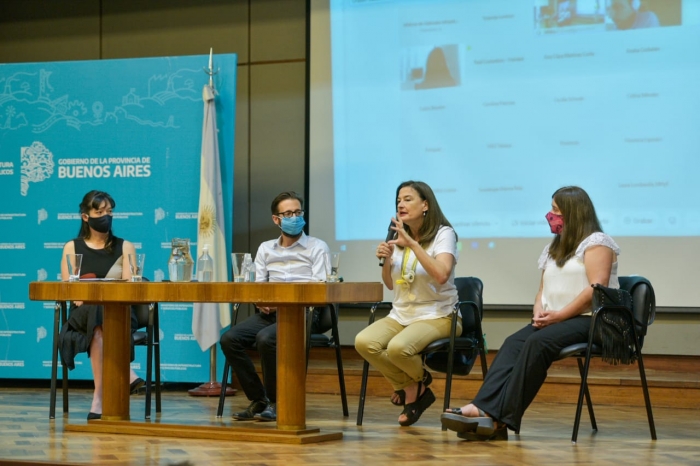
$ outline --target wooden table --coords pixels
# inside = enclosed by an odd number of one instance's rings
[[[214,438],[285,443],[308,443],[342,438],[342,433],[321,433],[319,429],[307,429],[305,385],[306,370],[305,339],[306,328],[304,307],[338,303],[374,302],[383,300],[382,283],[213,283],[93,282],[31,282],[29,290],[30,300],[49,301],[61,300],[103,304],[104,308],[103,335],[104,353],[103,360],[103,412],[101,421],[92,421],[85,424],[65,424],[65,430],[75,431],[197,438]],[[186,426],[156,422],[138,423],[129,421],[130,304],[150,302],[224,302],[251,303],[278,308],[277,315],[278,334],[277,418],[276,429],[233,427],[219,425],[203,426]]]

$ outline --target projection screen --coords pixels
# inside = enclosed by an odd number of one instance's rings
[[[700,308],[700,287],[692,285],[700,250],[700,199],[696,182],[700,165],[700,0],[403,0],[311,0],[310,109],[310,174],[308,208],[311,234],[327,241],[332,250],[342,251],[340,274],[349,281],[379,281],[380,271],[373,251],[385,236],[400,181],[423,180],[433,188],[442,209],[458,233],[460,250],[456,276],[476,276],[483,279],[486,305],[531,305],[541,279],[536,260],[552,238],[545,217],[556,188],[578,184],[590,194],[604,230],[621,245],[619,274],[647,276],[656,288],[658,306],[666,308]]]

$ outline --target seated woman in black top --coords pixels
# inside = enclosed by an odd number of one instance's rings
[[[81,226],[77,238],[66,243],[64,247],[61,262],[61,275],[64,282],[69,276],[66,254],[83,254],[81,275],[97,278],[113,278],[130,279],[131,275],[126,255],[135,253],[134,245],[128,241],[115,237],[112,232],[112,211],[116,204],[108,193],[94,190],[87,193],[80,204]],[[102,335],[103,307],[99,305],[85,304],[81,302],[72,302],[70,307],[68,320],[61,330],[60,346],[62,363],[71,370],[75,368],[74,359],[75,355],[81,352],[87,352],[91,362],[95,389],[88,419],[100,419],[102,411],[102,388],[103,342]],[[131,370],[130,379],[132,393],[142,386],[144,381]],[[132,332],[135,328],[135,317],[132,311]]]

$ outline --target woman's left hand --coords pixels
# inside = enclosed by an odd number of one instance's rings
[[[415,242],[407,233],[404,228],[403,222],[400,219],[392,218],[393,225],[392,228],[396,233],[396,238],[388,242],[388,244],[393,245],[397,245],[403,248],[410,248]]]
[[[548,326],[562,321],[562,313],[555,311],[538,311],[533,317],[532,321],[532,325],[536,328],[541,329]]]

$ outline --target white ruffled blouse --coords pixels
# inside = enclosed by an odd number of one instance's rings
[[[549,243],[544,249],[538,261],[539,269],[543,270],[543,289],[541,298],[543,310],[548,311],[558,311],[574,300],[585,288],[590,286],[584,264],[584,258],[586,250],[591,247],[601,245],[609,248],[615,253],[616,257],[620,255],[620,248],[610,236],[601,232],[596,232],[584,239],[578,246],[574,256],[567,261],[562,267],[558,267],[549,254]],[[612,265],[609,283],[609,288],[619,288],[618,273],[618,263],[616,259]]]

